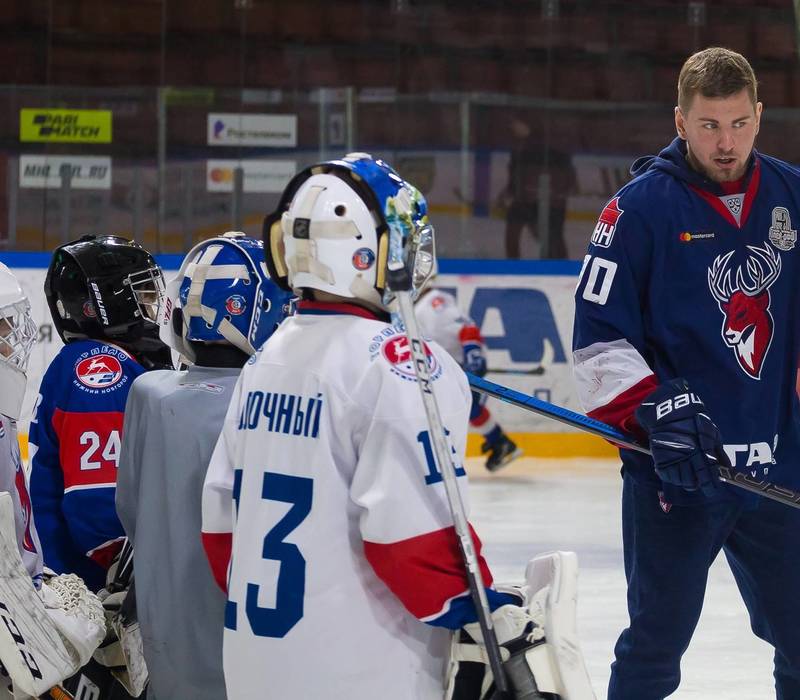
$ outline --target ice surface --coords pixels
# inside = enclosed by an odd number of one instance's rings
[[[484,543],[484,550],[497,581],[520,581],[529,557],[548,550],[563,549],[576,551],[580,562],[578,617],[580,639],[597,697],[605,698],[615,641],[627,622],[620,522],[621,481],[616,461],[592,459],[552,460],[525,458],[516,461],[496,475],[483,471],[480,458],[469,458],[467,466],[471,481],[472,521]],[[775,696],[772,674],[772,648],[751,634],[747,613],[723,555],[712,565],[703,613],[691,644],[683,659],[681,688],[669,698],[684,700],[766,700]]]

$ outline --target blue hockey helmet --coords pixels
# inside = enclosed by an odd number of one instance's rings
[[[286,315],[292,295],[281,289],[269,279],[264,262],[263,243],[240,232],[228,232],[221,236],[206,240],[195,246],[186,256],[178,274],[168,285],[160,316],[161,339],[191,362],[196,358],[191,343],[226,341],[249,355],[253,354],[272,333]]]

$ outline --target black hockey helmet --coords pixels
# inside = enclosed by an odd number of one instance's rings
[[[131,344],[142,339],[158,338],[157,316],[158,306],[164,290],[163,274],[151,254],[137,243],[116,235],[86,235],[81,238],[56,248],[47,273],[44,290],[56,329],[64,342],[84,338],[103,339]]]

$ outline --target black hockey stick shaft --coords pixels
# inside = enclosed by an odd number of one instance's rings
[[[602,422],[504,386],[489,381],[475,375],[467,373],[470,385],[475,390],[511,404],[580,429],[605,439],[622,447],[650,454],[649,448],[631,437]],[[796,508],[800,508],[800,493],[787,488],[754,478],[726,466],[718,466],[720,481]]]
[[[475,546],[458,486],[454,465],[434,392],[424,343],[419,332],[410,294],[411,282],[410,274],[402,261],[392,260],[389,264],[389,288],[395,293],[411,355],[412,362],[429,428],[435,461],[442,476],[446,496],[453,520],[454,529],[462,557],[469,591],[475,609],[491,671],[494,679],[498,698],[509,698],[509,683],[502,664],[502,658],[493,623]]]
[[[117,562],[117,568],[112,582],[108,586],[109,593],[115,593],[126,589],[129,587],[133,572],[133,548],[130,540],[126,537],[123,542]]]

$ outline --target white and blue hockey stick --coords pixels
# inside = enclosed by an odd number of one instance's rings
[[[476,611],[491,671],[495,682],[496,692],[493,698],[509,698],[509,683],[503,668],[502,657],[493,624],[485,587],[464,507],[458,487],[455,469],[434,393],[428,365],[428,360],[418,327],[410,294],[411,284],[411,274],[401,260],[393,259],[388,264],[388,286],[396,296],[399,311],[412,355],[414,369],[429,427],[429,433],[432,439],[434,457],[439,471],[442,475],[446,494],[453,520],[454,528],[464,564],[469,591]]]
[[[639,443],[631,436],[627,435],[604,423],[584,415],[525,394],[474,375],[467,373],[470,386],[475,390],[519,407],[583,430],[617,444],[622,447],[650,454],[649,448]],[[756,479],[726,466],[718,466],[720,481],[796,508],[800,508],[800,493],[784,487]]]

